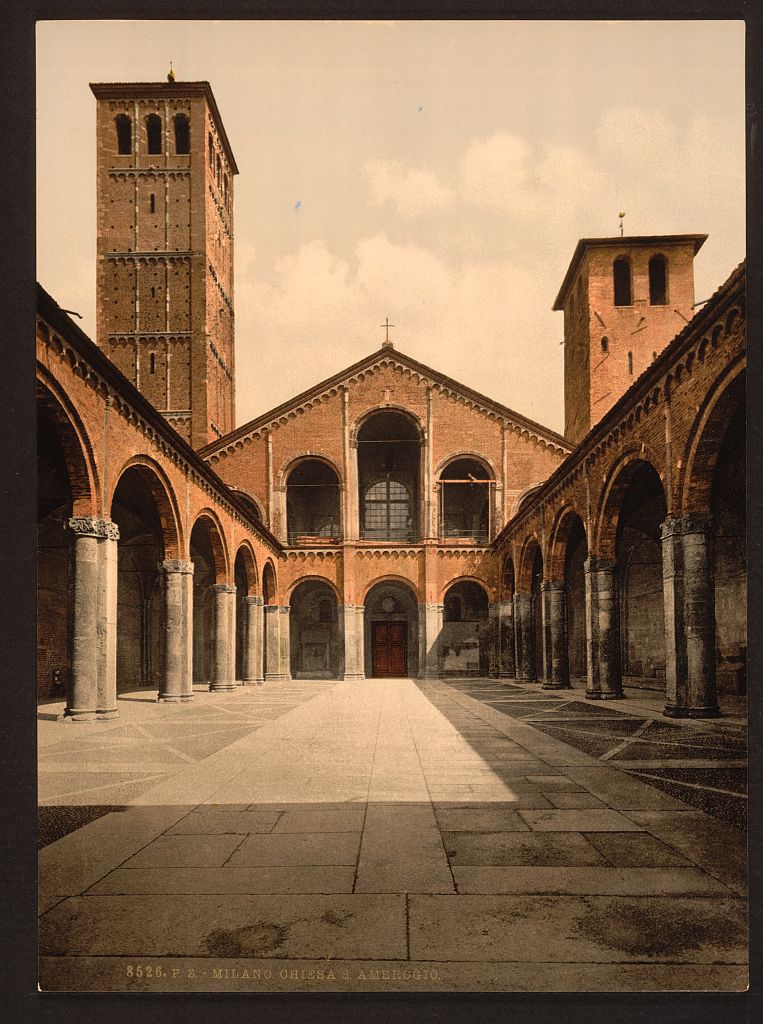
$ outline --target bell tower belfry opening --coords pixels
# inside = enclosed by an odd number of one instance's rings
[[[235,376],[233,282],[233,180],[238,170],[209,82],[156,82],[90,84],[97,101],[97,342],[121,371],[195,448],[200,448],[234,428]]]
[[[610,409],[638,377],[695,314],[693,259],[707,238],[706,234],[580,238],[552,309],[564,312],[564,348],[565,438],[577,444]]]

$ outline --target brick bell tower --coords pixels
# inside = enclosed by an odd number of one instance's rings
[[[91,83],[97,102],[97,344],[192,446],[199,448],[234,428],[235,374],[233,285],[233,176],[239,172],[209,83],[169,80],[163,83]]]
[[[708,236],[701,234],[580,239],[552,309],[564,311],[564,333],[565,437],[577,444],[610,409],[638,377],[694,315],[694,258]]]

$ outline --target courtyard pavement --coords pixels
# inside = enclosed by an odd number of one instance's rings
[[[120,719],[94,725],[56,722],[60,704],[40,708],[40,983],[42,990],[191,991],[560,991],[743,990],[747,985],[744,802],[744,730],[740,717],[708,723],[669,723],[642,698],[596,706],[577,694],[494,680],[417,681],[407,679],[354,682],[294,681],[243,687],[227,696],[200,691],[191,705],[157,704],[146,690],[120,697]]]

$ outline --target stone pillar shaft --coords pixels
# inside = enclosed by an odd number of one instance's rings
[[[498,637],[499,653],[498,666],[500,678],[514,678],[516,674],[514,627],[514,608],[513,601],[501,601],[498,606]]]
[[[210,690],[216,692],[225,692],[235,689],[235,640],[231,647],[232,631],[235,636],[235,586],[227,584],[218,584],[213,586],[215,606],[213,655]],[[232,630],[230,620],[232,614],[234,618],[234,625]]]
[[[533,664],[532,595],[528,592],[518,591],[514,595],[515,653],[516,677],[521,680],[528,681],[535,679]]]
[[[619,699],[623,697],[619,646],[620,640],[617,613],[616,586],[614,564],[611,560],[589,558],[585,563],[586,603],[586,635],[588,676],[586,696],[590,699]]]
[[[664,713],[669,717],[711,718],[721,714],[717,702],[716,677],[715,621],[713,569],[713,546],[712,517],[706,514],[690,512],[678,517],[671,517],[662,524],[663,576],[665,605],[666,675],[667,702]]]
[[[341,610],[342,616],[344,659],[344,666],[343,679],[348,680],[365,678],[364,665],[364,606],[344,605]]]
[[[94,517],[72,517],[67,524],[75,535],[74,548],[74,613],[72,649],[72,674],[65,711],[66,718],[74,722],[104,720],[118,717],[116,706],[116,621],[117,599],[117,553],[118,527],[111,521]]]
[[[188,610],[186,576],[192,576],[194,563],[177,560],[167,560],[159,564],[158,568],[164,573],[165,591],[165,630],[164,661],[158,696],[158,701],[175,702],[186,701],[192,699],[192,686],[189,688],[186,676],[188,663],[187,652],[190,645],[190,630],[187,615]]]
[[[420,649],[419,670],[419,678],[438,678],[440,674],[440,638],[443,626],[443,605],[436,602],[427,602],[419,605],[419,622],[423,643]]]
[[[243,667],[242,682],[251,683],[257,680],[259,637],[257,608],[262,606],[262,597],[248,595],[243,598],[244,604],[244,635],[242,639],[243,651]]]
[[[264,605],[266,640],[265,663],[265,681],[271,681],[290,680],[290,662],[289,607],[277,605]]]
[[[545,673],[544,689],[564,689],[570,687],[569,676],[566,612],[566,594],[564,582],[559,580],[548,580],[543,583],[544,601],[544,638],[546,642],[546,655],[544,659]]]

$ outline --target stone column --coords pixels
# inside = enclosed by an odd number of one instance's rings
[[[193,577],[193,563],[174,559],[159,563],[158,569],[164,573],[165,593],[165,629],[164,662],[157,701],[172,702],[188,701],[193,698],[192,686],[186,677],[188,662],[187,652],[191,642],[192,625],[187,619],[187,591],[183,577]]]
[[[342,614],[344,661],[343,679],[348,680],[360,680],[365,678],[364,665],[364,606],[344,605],[341,610]]]
[[[419,678],[438,678],[440,673],[440,638],[443,626],[443,605],[435,602],[427,602],[418,605],[419,621],[419,629],[422,640],[419,657]]]
[[[514,678],[516,674],[514,627],[514,610],[513,601],[502,601],[497,604],[498,614],[498,640],[499,648],[498,671],[499,678]]]
[[[185,619],[187,626],[187,637],[183,655],[183,695],[185,699],[193,699],[193,655],[194,639],[193,635],[194,619],[194,563],[190,560],[187,564],[191,567],[191,571],[181,575],[181,582]]]
[[[254,677],[256,683],[260,683],[264,682],[264,631],[265,627],[264,616],[264,601],[261,596],[257,596],[253,607],[255,631],[256,639]]]
[[[532,594],[528,592],[518,591],[514,593],[515,653],[516,678],[525,681],[532,681],[535,677],[533,666]]]
[[[231,652],[231,633],[230,620],[231,610],[235,616],[235,586],[227,584],[217,584],[212,587],[215,603],[215,614],[212,677],[210,684],[210,692],[226,692],[235,689],[235,645]]]
[[[72,675],[64,715],[73,722],[104,720],[118,717],[116,706],[116,546],[119,535],[118,527],[111,521],[94,517],[71,517],[67,523],[74,534],[74,603],[72,653]]]
[[[616,585],[614,561],[607,559],[588,558],[584,564],[586,597],[587,699],[619,699],[623,698],[619,646],[619,626],[617,616]]]
[[[546,655],[544,659],[545,678],[543,689],[563,689],[570,688],[569,676],[566,611],[566,594],[564,580],[548,580],[543,582],[542,587],[544,594],[544,638],[546,642]]]
[[[257,616],[257,606],[262,604],[262,598],[256,596],[248,595],[243,598],[244,604],[244,635],[242,639],[243,649],[243,677],[241,681],[243,684],[254,683],[257,679],[257,670],[259,639]]]
[[[499,678],[500,674],[500,658],[501,654],[500,645],[500,607],[497,601],[488,605],[488,628],[487,641],[489,644],[489,657],[488,661],[490,678]]]
[[[290,665],[289,606],[267,605],[264,607],[265,619],[265,629],[267,633],[265,673],[265,681],[281,681],[290,679]]]
[[[686,647],[683,610],[684,606],[684,564],[682,538],[682,517],[670,517],[661,524],[666,672],[666,705],[663,713],[668,717],[687,717],[688,705],[688,677],[686,659]]]
[[[680,517],[671,517],[662,524],[663,558],[663,575],[665,598],[666,666],[667,702],[664,714],[670,717],[712,718],[720,716],[716,687],[715,613],[714,603],[712,517],[706,514],[690,512]]]

